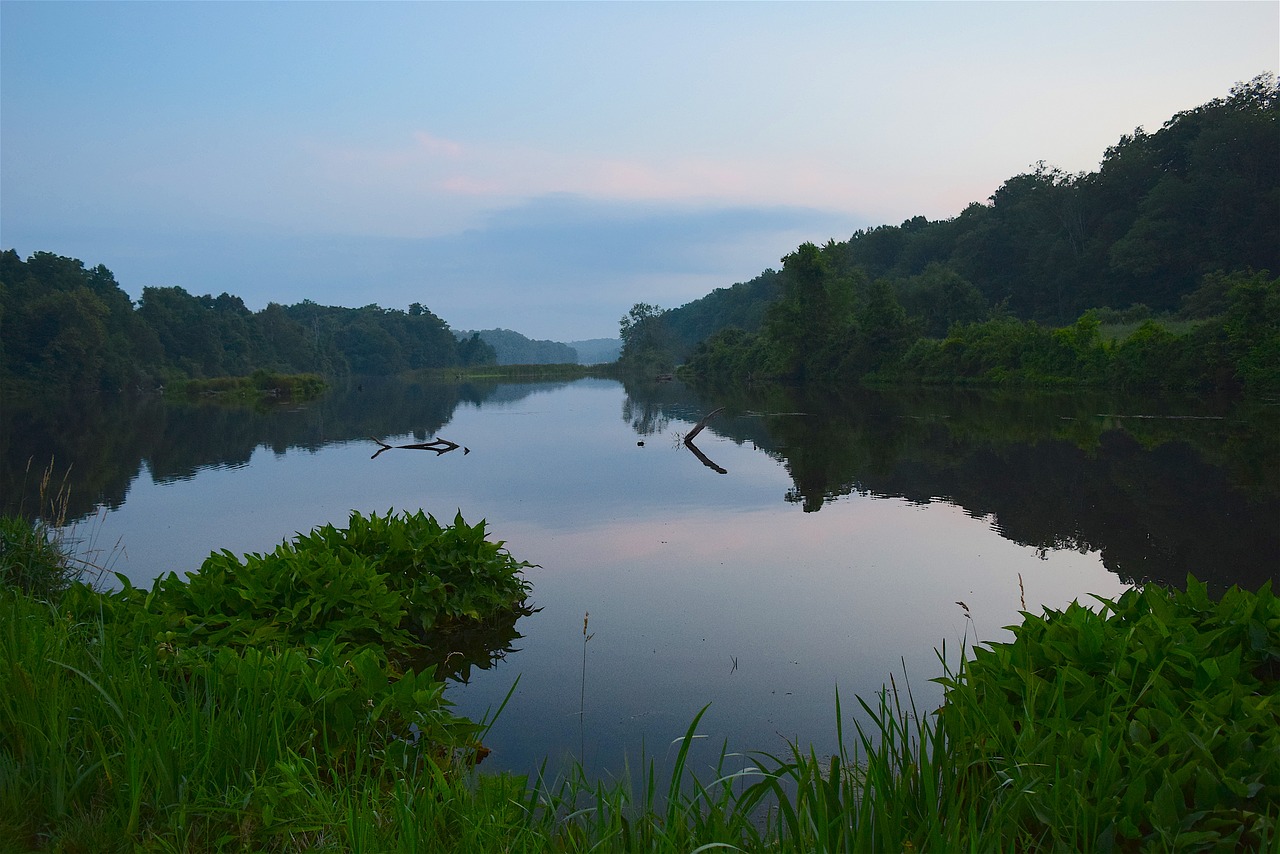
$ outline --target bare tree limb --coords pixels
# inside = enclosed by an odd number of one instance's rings
[[[722,412],[725,407],[722,406],[706,414],[701,418],[690,432],[683,438],[686,445],[690,444],[694,437],[705,428],[710,419]]]
[[[685,436],[683,441],[686,447],[706,466],[721,474],[726,474],[727,470],[721,467],[708,458],[692,441],[695,436],[704,429],[710,419],[721,413],[725,407],[719,407],[703,416],[691,430]]]
[[[381,447],[372,455],[371,460],[384,452],[393,448],[404,449],[429,450],[434,451],[438,456],[448,452],[456,450],[462,446],[442,438],[437,438],[428,443],[419,443],[396,446],[389,445],[374,437],[369,437]],[[464,448],[464,455],[470,453],[469,448]]]

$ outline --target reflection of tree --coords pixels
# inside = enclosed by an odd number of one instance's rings
[[[329,443],[408,434],[424,442],[450,421],[459,403],[478,405],[498,397],[511,400],[549,388],[549,384],[478,384],[442,385],[383,378],[359,378],[306,403],[283,403],[262,407],[168,400],[154,395],[99,395],[5,404],[0,411],[0,513],[38,513],[40,475],[52,460],[55,482],[65,477],[69,498],[68,521],[81,518],[99,506],[118,508],[144,464],[158,482],[186,479],[205,468],[244,465],[260,446],[282,455],[291,449],[316,450]]]
[[[682,384],[652,381],[643,383],[631,382],[625,383],[626,393],[623,403],[622,418],[641,436],[651,436],[665,431],[675,410],[680,408],[677,402],[682,400],[691,405],[696,399],[690,396]]]
[[[1280,549],[1280,445],[1273,415],[1225,419],[1099,417],[1123,411],[1179,415],[1195,406],[1102,399],[946,392],[859,392],[840,398],[772,389],[767,398],[724,397],[731,409],[763,412],[761,419],[727,418],[708,428],[722,435],[752,440],[785,466],[794,483],[785,498],[814,513],[830,500],[854,493],[903,498],[922,504],[940,500],[955,503],[977,518],[991,517],[993,526],[1007,539],[1042,550],[1067,548],[1100,552],[1105,566],[1130,583],[1151,579],[1180,585],[1188,573],[1221,586],[1236,583],[1255,587],[1276,574]],[[743,429],[768,431],[764,440]]]

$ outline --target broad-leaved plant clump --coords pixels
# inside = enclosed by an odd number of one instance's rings
[[[1084,850],[1247,850],[1276,839],[1280,783],[1280,603],[1268,584],[1255,593],[1233,588],[1214,601],[1203,584],[1189,578],[1185,592],[1151,585],[1131,590],[1095,611],[1077,603],[1039,616],[1027,613],[1012,642],[979,647],[958,678],[948,680],[942,723],[956,766],[967,779],[962,789],[999,800],[1007,825],[1041,848]]]
[[[352,513],[347,529],[326,525],[297,536],[266,555],[249,554],[240,559],[228,551],[216,552],[206,559],[199,572],[182,579],[172,573],[158,580],[145,601],[147,609],[161,621],[162,642],[215,646],[311,645],[330,640],[357,646],[374,645],[390,651],[411,648],[430,632],[522,608],[529,588],[521,572],[531,564],[515,560],[500,543],[487,540],[485,521],[470,526],[459,513],[450,527],[423,513],[385,515]]]

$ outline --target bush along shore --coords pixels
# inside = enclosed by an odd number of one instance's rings
[[[213,554],[195,575],[104,593],[80,580],[84,568],[43,523],[0,519],[0,850],[93,851],[846,851],[1275,850],[1280,812],[1280,606],[1269,584],[1254,592],[1233,588],[1216,600],[1193,578],[1182,591],[1149,586],[1108,601],[1025,615],[1011,642],[981,645],[944,677],[945,703],[939,711],[916,709],[906,684],[858,701],[873,722],[844,733],[840,697],[834,701],[840,749],[829,757],[795,743],[787,756],[721,754],[717,767],[694,769],[686,752],[702,715],[690,724],[668,780],[657,780],[652,764],[619,783],[589,779],[579,767],[551,781],[480,771],[486,724],[454,716],[434,666],[414,664],[447,632],[499,614],[527,613],[525,565],[459,516],[446,526],[423,514],[352,515],[347,529],[323,526],[264,555]]]

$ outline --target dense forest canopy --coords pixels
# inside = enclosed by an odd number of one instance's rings
[[[150,389],[172,379],[247,375],[256,370],[297,373],[386,375],[408,370],[495,363],[494,349],[475,334],[457,340],[445,322],[417,302],[404,311],[370,305],[360,308],[329,307],[306,301],[289,307],[274,303],[252,313],[240,298],[229,294],[194,296],[180,287],[145,287],[136,306],[103,265],[88,270],[80,260],[37,251],[24,262],[13,249],[0,252],[0,386],[7,389],[84,390]]]
[[[1070,174],[1042,163],[1004,182],[985,203],[973,203],[954,218],[934,222],[918,216],[901,224],[860,230],[843,242],[801,246],[776,270],[667,312],[641,302],[623,322],[624,362],[661,371],[687,360],[687,374],[716,379],[777,378],[796,380],[861,378],[996,381],[1004,379],[1119,380],[1125,385],[1166,358],[1194,365],[1197,376],[1173,383],[1184,387],[1276,384],[1263,368],[1276,349],[1277,286],[1267,271],[1280,271],[1280,99],[1273,73],[1233,87],[1229,96],[1178,114],[1153,134],[1139,128],[1108,149],[1097,172]],[[1136,328],[1146,319],[1138,337],[1152,348],[1130,345],[1129,361],[1150,362],[1131,371],[1100,363],[1099,321],[1124,321]],[[1021,346],[1039,347],[1039,363],[1023,364],[1011,355]],[[989,347],[980,366],[956,357]]]

